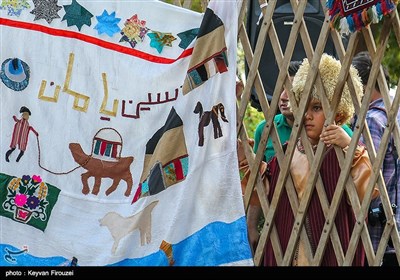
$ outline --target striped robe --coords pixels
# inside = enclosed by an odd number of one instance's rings
[[[293,226],[294,222],[294,217],[285,187],[283,188],[281,197],[276,209],[275,222],[283,253],[285,253]],[[314,253],[322,232],[325,221],[325,219],[316,189],[314,189],[307,213],[306,221],[304,225],[308,234],[312,249]],[[349,245],[350,239],[356,220],[351,206],[347,201],[345,192],[340,202],[335,220],[335,223],[344,253],[346,254]],[[341,171],[336,154],[334,149],[329,149],[326,153],[320,168],[320,172],[329,203],[331,203],[339,176]],[[369,182],[362,176],[367,175],[368,169],[366,166],[370,166],[369,160],[366,150],[362,147],[353,161],[353,166],[362,163],[360,169],[358,179],[355,180],[356,185],[365,185]],[[276,156],[269,163],[269,171],[270,191],[268,197],[270,202],[275,190],[280,170]],[[321,264],[321,266],[337,266],[337,260],[330,240],[328,240]],[[264,258],[264,266],[277,266],[274,254],[271,241],[267,240]],[[363,266],[365,259],[364,249],[360,240],[353,260],[352,266]],[[357,186],[360,190],[359,197],[362,198],[364,193],[363,186]],[[362,183],[358,182],[360,178],[364,178]],[[378,196],[377,191],[372,196]],[[357,171],[356,168],[351,172]],[[300,151],[296,149],[295,153]]]
[[[17,119],[14,115],[13,118],[16,123],[14,127],[11,144],[10,143],[10,148],[16,148],[18,144],[18,146],[21,151],[25,151],[27,147],[28,141],[29,131],[30,131],[34,132],[37,136],[37,132],[30,126],[28,121],[23,118],[19,119]]]

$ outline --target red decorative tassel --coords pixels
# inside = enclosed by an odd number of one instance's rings
[[[328,0],[329,4],[328,7],[329,7],[330,23],[331,28],[336,28],[339,32],[347,34],[349,30],[353,32],[367,26],[372,22],[376,23],[382,16],[386,16],[390,14],[396,7],[399,0],[381,0],[367,1],[369,2],[358,0],[360,1],[352,1],[353,6],[349,7],[347,5],[350,1],[340,0]],[[346,16],[348,25],[348,29],[343,25],[340,24],[341,20]],[[378,7],[378,18],[375,18],[373,14],[373,6]],[[345,14],[345,7],[349,8]]]
[[[352,16],[354,22],[354,26],[355,30],[360,30],[363,26],[363,25],[359,17],[359,14],[357,13],[353,13]]]
[[[387,4],[385,0],[382,0],[380,1],[381,3],[382,14],[384,15],[387,15],[388,13],[388,9]]]

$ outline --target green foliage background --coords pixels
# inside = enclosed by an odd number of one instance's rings
[[[191,3],[191,7],[190,9],[197,12],[202,12],[202,10],[201,1],[199,0],[192,0],[190,1]],[[169,0],[165,0],[162,2],[164,2],[171,4],[175,4],[173,3],[177,1]],[[181,0],[179,0],[179,1],[181,5],[182,6],[185,1]]]
[[[391,83],[391,88],[392,88],[398,85],[400,74],[400,46],[399,48],[400,41],[400,37],[398,42],[392,28],[387,47],[382,64],[388,69],[390,77]],[[379,34],[381,34],[382,22],[379,24],[375,24],[377,25],[372,27],[371,29],[376,39],[376,42],[379,42]],[[400,5],[397,6],[397,10],[400,14]]]

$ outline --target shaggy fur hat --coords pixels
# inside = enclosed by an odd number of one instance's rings
[[[331,103],[341,67],[340,61],[329,55],[324,53],[321,58],[319,68],[326,95],[328,99]],[[307,58],[305,58],[293,80],[292,90],[298,104],[302,96],[310,66]],[[346,82],[344,87],[341,99],[337,109],[337,114],[339,114],[343,117],[342,122],[345,123],[349,121],[351,117],[353,117],[355,111],[349,89]],[[352,65],[349,70],[350,75],[353,81],[356,93],[360,101],[363,94],[363,85],[356,69]],[[315,85],[312,93],[312,97],[321,101],[321,93],[318,92]]]

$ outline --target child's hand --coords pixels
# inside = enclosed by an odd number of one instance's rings
[[[342,148],[344,148],[350,144],[351,140],[350,136],[348,135],[342,127],[334,124],[331,124],[324,128],[320,136],[320,140],[329,147],[331,145],[336,145]]]

